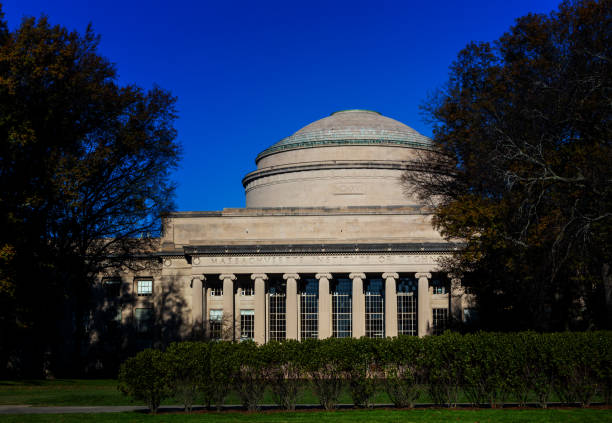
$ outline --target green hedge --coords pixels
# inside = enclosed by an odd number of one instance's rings
[[[450,332],[441,335],[422,338],[406,337],[379,339],[336,339],[276,342],[258,346],[251,342],[185,342],[172,344],[166,351],[145,350],[123,363],[119,376],[119,387],[123,393],[146,402],[153,412],[164,398],[175,396],[182,399],[186,410],[190,412],[193,402],[201,399],[206,406],[221,407],[230,390],[237,392],[245,408],[257,411],[267,387],[271,390],[274,399],[281,408],[294,410],[300,390],[309,384],[325,409],[334,409],[343,388],[348,388],[355,406],[369,407],[376,391],[383,388],[397,407],[413,407],[423,392],[427,392],[435,404],[452,407],[458,403],[461,393],[474,405],[502,406],[510,398],[521,405],[534,401],[545,408],[553,393],[562,401],[589,406],[595,396],[599,395],[610,405],[612,390],[612,331],[595,332],[539,334],[533,332],[511,333],[481,333],[462,335]]]

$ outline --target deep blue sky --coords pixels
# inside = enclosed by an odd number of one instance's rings
[[[471,40],[488,41],[496,39],[512,25],[515,18],[531,12],[547,13],[556,8],[559,1],[538,0],[360,1],[269,1],[95,0],[4,0],[4,11],[12,29],[18,25],[23,16],[47,15],[51,23],[82,31],[89,21],[101,37],[100,52],[116,64],[121,83],[134,83],[146,88],[158,84],[178,97],[179,118],[176,124],[184,151],[180,169],[176,173],[178,210],[219,210],[225,207],[244,207],[244,194],[240,179],[255,168],[254,159],[259,152],[309,123],[340,109],[361,108],[375,110],[405,123],[428,136],[432,131],[422,120],[418,109],[428,93],[445,83],[449,67],[459,51]]]

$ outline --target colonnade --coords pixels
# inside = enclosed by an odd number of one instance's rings
[[[432,295],[429,285],[432,275],[426,272],[418,272],[413,275],[417,281],[417,336],[423,336],[431,333],[433,324],[432,309]],[[260,344],[267,342],[266,281],[270,280],[266,273],[254,273],[250,275],[254,287],[254,341]],[[332,296],[330,290],[330,282],[334,277],[329,273],[318,273],[314,275],[318,282],[318,335],[320,339],[332,337]],[[389,337],[398,336],[397,284],[399,277],[398,273],[386,272],[381,274],[384,285],[384,324],[385,336]],[[366,276],[363,272],[349,273],[352,284],[352,336],[358,338],[366,335],[366,304],[364,292],[364,283]],[[282,275],[286,285],[286,339],[299,339],[298,284],[301,276],[297,273],[286,273]],[[231,273],[224,273],[217,276],[222,283],[223,301],[223,334],[235,334],[234,327],[238,303],[234,299],[236,275]],[[202,328],[205,323],[207,314],[205,296],[207,280],[210,279],[211,286],[217,275],[197,274],[192,277],[191,285],[193,294],[192,307],[192,318],[195,328]],[[459,283],[458,279],[452,279],[455,289]]]

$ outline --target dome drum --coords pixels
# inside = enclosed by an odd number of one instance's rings
[[[256,158],[257,170],[246,175],[243,181],[246,193],[246,207],[326,207],[416,205],[415,201],[405,197],[400,182],[401,173],[409,168],[419,150],[431,148],[431,141],[413,129],[399,122],[371,111],[357,110],[349,110],[334,113],[330,116],[312,123],[260,153]]]

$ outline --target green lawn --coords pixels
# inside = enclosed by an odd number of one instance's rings
[[[40,406],[123,405],[144,405],[139,402],[135,402],[124,396],[117,389],[117,382],[113,380],[31,380],[29,381],[0,381],[0,405],[33,405]],[[302,393],[299,400],[300,404],[317,404],[319,399],[307,388]],[[238,396],[233,391],[227,398],[225,404],[240,404]],[[380,392],[374,400],[379,403],[390,403],[389,399],[384,392]],[[349,391],[344,391],[340,399],[340,403],[352,403]],[[274,400],[268,391],[261,403],[268,404],[273,404]],[[180,401],[170,399],[163,402],[163,405],[180,404]]]
[[[141,402],[133,401],[129,398],[122,395],[117,389],[117,380],[83,380],[61,379],[52,381],[42,380],[8,381],[0,381],[0,405],[64,406],[145,405]],[[318,399],[310,389],[304,389],[299,397],[298,404],[318,404]],[[391,403],[385,391],[379,391],[374,399],[374,403],[385,404]],[[352,400],[349,392],[345,388],[338,402],[345,404],[351,404]],[[231,405],[241,404],[237,395],[233,391],[227,398],[225,403]],[[275,404],[271,394],[267,392],[262,402],[264,404]],[[166,405],[181,405],[180,400],[168,399],[161,404]],[[431,399],[423,392],[419,402],[426,403],[431,403]],[[466,397],[460,397],[459,402],[467,402]],[[557,401],[555,397],[551,396],[550,401]]]
[[[26,404],[39,406],[52,405],[130,405],[134,404],[117,390],[117,382],[113,380],[28,380],[24,381],[0,381],[0,405],[7,405]]]
[[[184,414],[168,414],[150,415],[138,413],[82,414],[44,415],[8,415],[0,416],[0,421],[5,422],[25,423],[62,422],[67,423],[87,421],[88,423],[123,422],[168,423],[177,422],[273,422],[277,423],[286,422],[395,422],[400,423],[425,422],[430,423],[463,422],[468,423],[505,422],[566,423],[612,422],[612,411],[599,409],[577,409],[538,409],[518,410],[514,409],[494,410],[459,410],[437,409],[409,410],[357,410],[326,412],[296,412],[292,413],[282,412],[238,413],[233,412]]]

